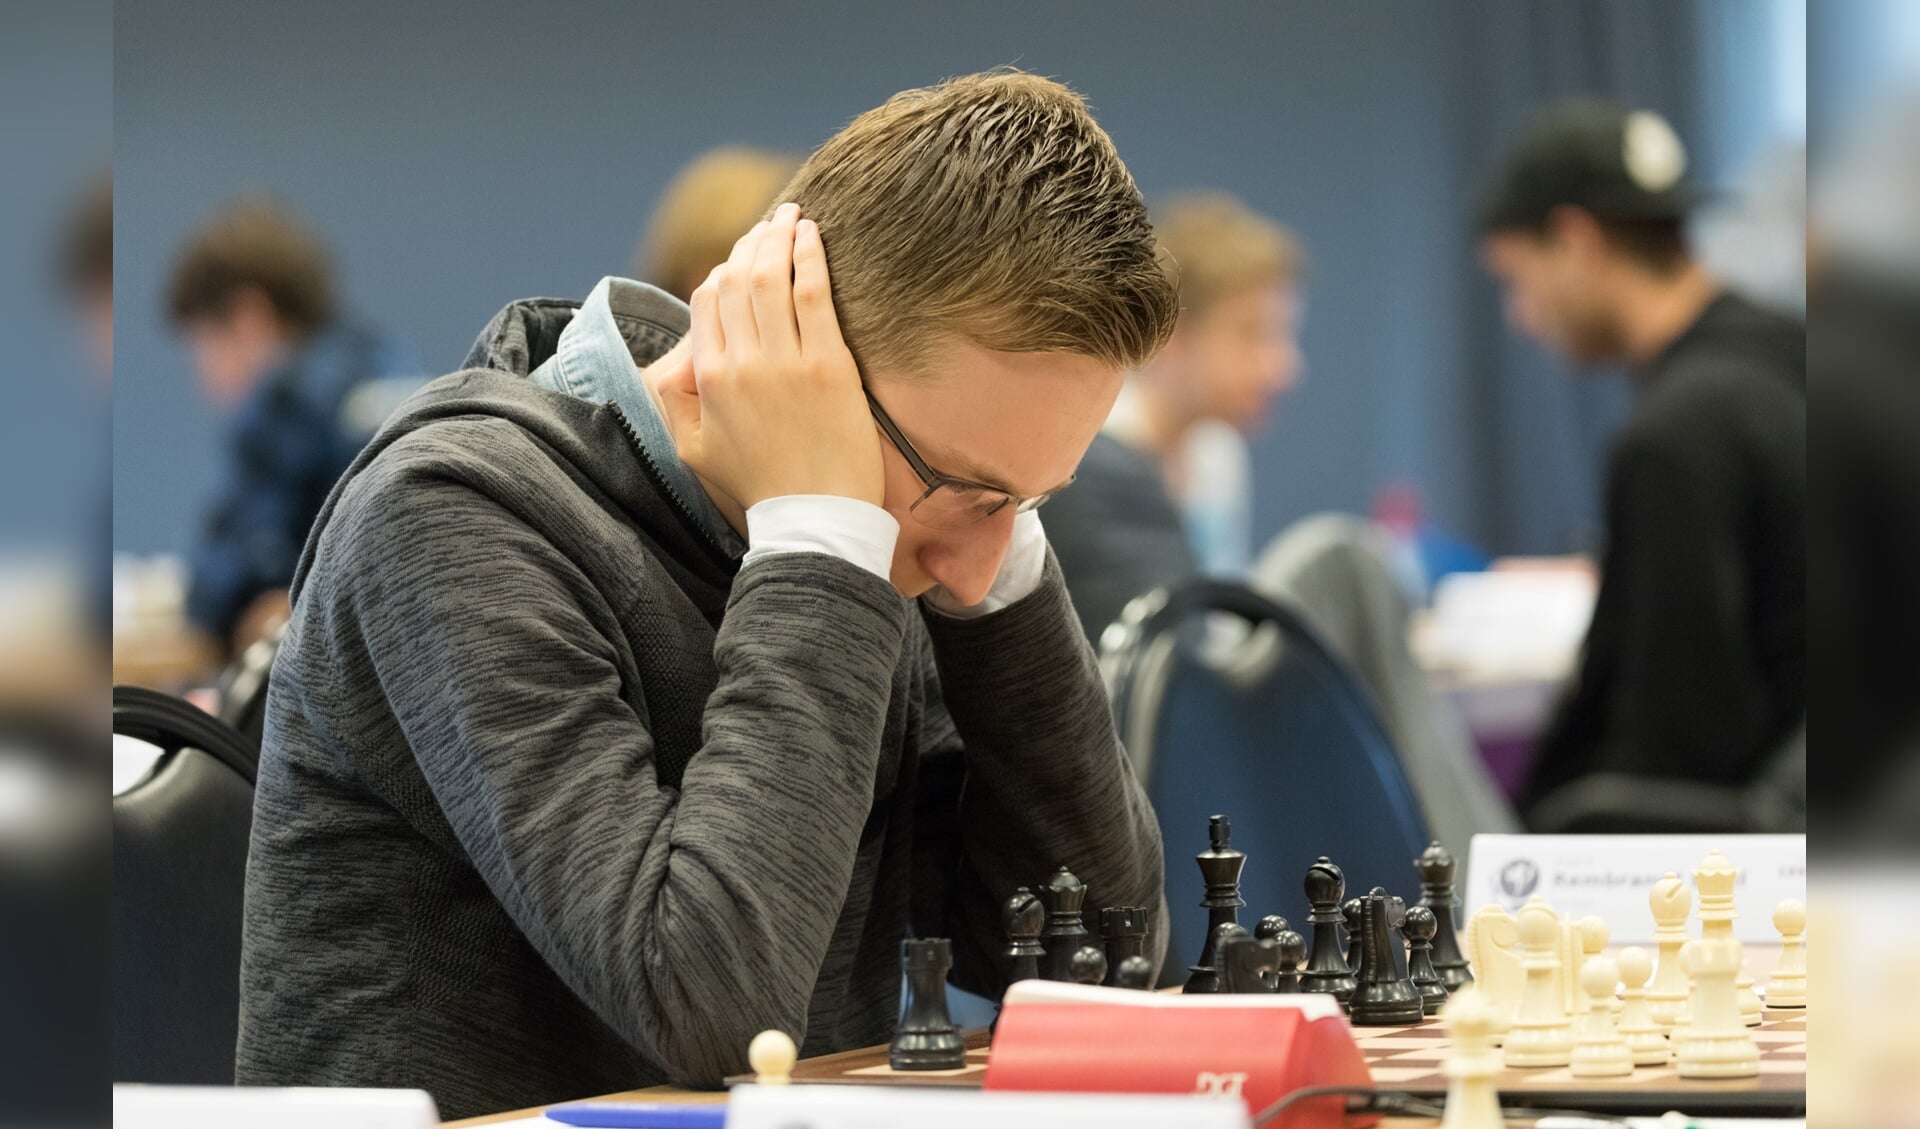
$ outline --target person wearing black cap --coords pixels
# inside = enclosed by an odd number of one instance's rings
[[[1683,225],[1694,196],[1685,177],[1686,150],[1660,115],[1584,99],[1548,108],[1505,157],[1487,186],[1479,221],[1483,260],[1502,285],[1508,318],[1514,327],[1581,365],[1626,364],[1636,377],[1637,405],[1609,454],[1600,591],[1577,675],[1543,739],[1523,802],[1535,816],[1553,791],[1595,773],[1626,773],[1738,785],[1756,777],[1804,721],[1806,674],[1806,394],[1804,326],[1726,292],[1688,252]]]

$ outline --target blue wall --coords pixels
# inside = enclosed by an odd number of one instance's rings
[[[1599,443],[1622,407],[1618,386],[1569,380],[1536,350],[1508,339],[1462,223],[1483,159],[1529,107],[1551,93],[1605,89],[1670,111],[1685,134],[1714,134],[1697,110],[1699,7],[1662,0],[1187,4],[1156,2],[889,4],[515,2],[262,4],[248,0],[122,0],[116,20],[115,97],[119,312],[115,399],[115,540],[121,550],[182,550],[216,465],[217,422],[196,398],[184,354],[158,318],[168,258],[207,209],[246,187],[273,188],[332,238],[350,299],[368,316],[407,338],[430,369],[451,368],[491,312],[518,295],[582,295],[601,274],[625,271],[641,221],[668,176],[695,152],[727,140],[805,151],[896,90],[1007,62],[1063,79],[1088,95],[1149,197],[1192,186],[1222,186],[1298,229],[1314,261],[1306,334],[1309,375],[1256,447],[1258,537],[1313,509],[1364,509],[1380,482],[1406,478],[1424,484],[1440,519],[1505,551],[1564,550],[1591,520]]]

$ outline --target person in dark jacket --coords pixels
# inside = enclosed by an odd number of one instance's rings
[[[329,259],[318,237],[284,207],[264,197],[248,197],[221,208],[188,240],[173,264],[167,300],[168,317],[190,345],[202,394],[226,415],[222,480],[206,510],[189,561],[188,619],[221,650],[236,653],[285,622],[287,588],[301,547],[326,494],[389,411],[424,381],[394,341],[342,313]]]
[[[1582,365],[1627,364],[1639,389],[1634,412],[1613,444],[1607,470],[1601,585],[1578,672],[1540,746],[1525,800],[1533,804],[1589,773],[1616,772],[1728,784],[1750,781],[1790,739],[1806,712],[1807,531],[1805,331],[1801,324],[1726,292],[1689,253],[1682,230],[1690,203],[1683,145],[1662,117],[1585,99],[1546,109],[1499,166],[1488,187],[1479,224],[1484,261],[1503,286],[1513,326]]]
[[[1035,510],[1070,478],[1130,369],[1170,332],[1175,306],[1137,188],[1080,97],[1048,79],[995,72],[900,94],[829,139],[686,306],[645,284],[608,278],[584,301],[516,301],[483,331],[465,367],[422,390],[361,454],[325,504],[293,580],[293,614],[273,671],[246,888],[239,1082],[424,1087],[452,1118],[659,1083],[712,1086],[742,1069],[758,1032],[784,1030],[809,1055],[886,1042],[897,1016],[903,936],[949,937],[956,985],[996,997],[1009,979],[1000,907],[1065,865],[1087,885],[1089,922],[1104,905],[1143,908],[1156,964],[1166,945],[1162,854],[1155,818],[1116,738],[1103,686]]]

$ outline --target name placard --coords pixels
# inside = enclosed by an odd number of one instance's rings
[[[1651,887],[1669,870],[1693,886],[1692,871],[1712,850],[1719,850],[1740,871],[1736,885],[1734,934],[1744,942],[1778,943],[1779,938],[1770,921],[1775,905],[1784,898],[1807,899],[1806,839],[1804,835],[1519,835],[1479,834],[1472,838],[1464,881],[1459,884],[1462,923],[1482,905],[1499,904],[1513,911],[1537,894],[1560,912],[1577,918],[1591,914],[1607,920],[1614,945],[1651,943],[1655,926],[1647,901]]]
[[[925,1129],[977,1129],[981,1125],[1044,1126],[1060,1129],[1247,1129],[1250,1120],[1244,1103],[1231,1097],[1142,1095],[984,1093],[970,1089],[744,1085],[731,1090],[727,1115],[728,1129],[894,1129],[909,1125]]]

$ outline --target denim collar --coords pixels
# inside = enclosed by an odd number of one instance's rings
[[[651,285],[609,275],[597,284],[560,335],[554,355],[529,375],[536,385],[594,403],[612,403],[629,422],[642,449],[672,491],[685,501],[703,532],[731,556],[739,558],[747,547],[678,455],[660,412],[644,383],[636,356],[649,363],[682,337],[691,317],[684,303]]]

